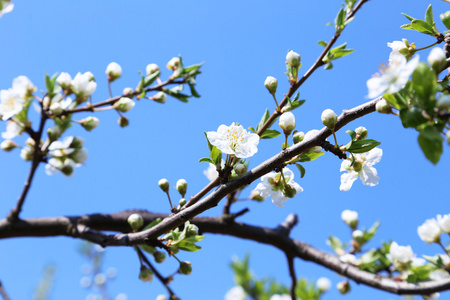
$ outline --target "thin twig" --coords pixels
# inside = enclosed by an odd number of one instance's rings
[[[10,299],[5,290],[3,286],[1,280],[0,283],[0,293],[2,296],[4,300],[10,300]]]
[[[291,297],[292,300],[296,300],[296,294],[295,292],[297,284],[297,279],[294,266],[294,258],[291,256],[285,256],[287,257],[289,272],[291,279],[290,293]]]

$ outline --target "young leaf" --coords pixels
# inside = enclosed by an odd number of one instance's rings
[[[446,27],[448,29],[450,29],[450,11],[448,11],[440,15],[440,18],[443,23]]]
[[[201,158],[199,161],[200,163],[205,162],[207,162],[213,164],[215,163],[209,158],[203,157],[205,158]]]
[[[422,110],[415,108],[405,108],[401,110],[400,111],[399,116],[401,120],[402,124],[405,128],[416,127],[428,121],[422,114]]]
[[[325,47],[329,44],[327,42],[323,41],[319,41],[318,44],[324,47]]]
[[[298,169],[300,173],[302,179],[304,176],[306,171],[304,167],[302,165],[298,164],[296,164],[296,166]]]
[[[335,19],[335,26],[336,32],[340,33],[343,29],[344,27],[345,17],[346,13],[345,13],[344,9],[341,8],[337,15]]]
[[[261,119],[258,125],[257,124],[256,132],[259,131],[259,130],[269,118],[270,117],[270,113],[268,109],[267,108]]]
[[[377,146],[381,144],[381,143],[372,139],[365,139],[367,140],[355,141],[354,141],[349,149],[347,149],[348,152],[357,153],[363,153],[367,152],[371,150]]]
[[[437,164],[443,151],[443,139],[439,131],[436,127],[432,126],[426,126],[420,133],[418,139],[419,144],[423,152],[427,159],[431,161],[433,164]]]
[[[426,22],[422,20],[417,20],[417,19],[411,22],[412,29],[422,33],[434,36],[437,33],[433,27]]]
[[[278,137],[281,133],[276,130],[266,129],[262,135],[261,134],[261,139],[268,139]]]
[[[431,27],[435,27],[435,24],[433,18],[432,5],[430,4],[427,9],[425,15],[425,20]]]

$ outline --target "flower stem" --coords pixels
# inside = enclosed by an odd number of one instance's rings
[[[440,43],[438,42],[436,42],[428,46],[421,48],[415,49],[416,52],[419,51],[427,49]]]
[[[332,131],[335,142],[335,148],[338,148],[338,144],[337,139],[335,133],[335,132],[333,129]]]
[[[280,107],[276,98],[275,93],[272,94],[272,95],[275,101],[277,108],[276,110],[279,112],[281,111],[280,108]]]
[[[166,192],[166,194],[167,194],[171,209],[172,212],[174,210],[171,200],[169,193],[170,192]]]

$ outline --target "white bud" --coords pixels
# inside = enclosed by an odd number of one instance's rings
[[[56,78],[56,82],[64,89],[68,89],[70,86],[72,79],[69,73],[64,72],[60,72],[62,73]]]
[[[316,286],[320,291],[325,292],[329,290],[331,286],[331,282],[328,278],[324,277],[320,277],[316,282]]]
[[[446,57],[445,53],[442,48],[436,47],[431,50],[429,55],[428,57],[428,61],[431,67],[436,70],[440,70],[441,68],[445,66],[446,62]]]
[[[321,116],[322,123],[326,126],[331,130],[334,130],[335,125],[337,121],[337,117],[336,113],[332,110],[331,109],[327,109],[325,110],[324,110]]]
[[[381,113],[390,114],[392,112],[391,108],[389,104],[385,99],[380,99],[376,104],[375,108],[377,112]]]
[[[355,129],[356,139],[357,140],[362,140],[366,139],[368,135],[368,131],[365,127],[361,126]]]
[[[50,108],[50,110],[53,114],[54,115],[58,115],[62,113],[63,111],[63,107],[62,109],[61,103],[57,102],[51,104],[49,110]]]
[[[111,62],[107,67],[105,72],[108,77],[108,81],[112,82],[113,81],[121,77],[122,72],[122,68],[121,67],[118,63],[115,62]]]
[[[165,103],[166,101],[167,96],[166,95],[164,92],[159,92],[153,96],[152,99],[153,100],[159,103]]]
[[[344,210],[341,214],[341,217],[343,221],[353,229],[356,229],[357,226],[359,221],[358,217],[358,213],[355,211],[348,210]]]
[[[158,183],[159,187],[165,192],[167,193],[169,189],[169,184],[168,180],[163,178],[164,179],[160,179]]]
[[[12,140],[5,140],[0,144],[0,148],[4,151],[8,152],[12,150],[17,147],[18,147],[17,143]]]
[[[435,219],[429,219],[425,221],[425,223],[418,227],[418,234],[421,239],[425,242],[430,244],[434,242],[439,242],[440,240],[441,229],[438,223]]]
[[[180,63],[180,59],[178,57],[174,57],[167,63],[166,67],[170,70],[174,70],[174,71],[179,68]]]
[[[135,96],[133,95],[134,89],[130,87],[127,87],[123,89],[122,93],[124,96],[132,99]]]
[[[238,164],[234,167],[234,169],[235,173],[239,176],[243,176],[247,172],[247,168],[244,164],[240,163]]]
[[[345,281],[338,283],[336,287],[337,287],[337,288],[341,294],[347,294],[350,290],[350,285],[348,281]]]
[[[129,98],[125,97],[122,97],[121,99],[114,104],[114,108],[115,108],[120,111],[125,113],[126,112],[130,111],[135,105],[135,102]]]
[[[95,117],[90,116],[80,121],[80,123],[83,127],[85,129],[88,131],[90,131],[96,128],[99,124],[99,119]]]
[[[296,144],[304,140],[305,136],[305,133],[300,131],[299,133],[298,131],[293,134],[293,138],[294,144]]]
[[[69,177],[73,175],[74,170],[76,166],[75,162],[72,159],[68,158],[66,159],[65,159],[62,167],[61,172],[65,175]]]
[[[277,89],[277,85],[278,83],[277,79],[271,76],[268,76],[265,81],[264,84],[265,86],[271,94],[275,94]]]
[[[144,221],[141,215],[137,214],[132,214],[128,217],[127,221],[133,230],[136,231],[143,226],[144,222]]]
[[[150,75],[160,70],[158,65],[153,63],[152,64],[148,64],[146,68],[146,71],[147,75]]]
[[[176,188],[183,198],[185,198],[184,197],[186,193],[187,187],[187,183],[185,179],[179,179],[176,184]]]
[[[450,234],[450,214],[446,214],[448,215],[437,215],[437,221],[439,225],[443,231]]]
[[[295,67],[299,67],[301,59],[300,55],[297,53],[291,50],[290,50],[286,56],[286,63],[290,65],[295,68]]]
[[[295,120],[295,116],[290,112],[284,112],[280,117],[279,121],[279,125],[284,131],[286,135],[289,135],[295,127],[296,125]]]

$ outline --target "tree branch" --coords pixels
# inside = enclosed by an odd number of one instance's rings
[[[291,279],[290,295],[292,300],[296,300],[297,299],[295,291],[296,289],[297,283],[297,279],[294,266],[294,258],[291,256],[285,256],[287,257],[289,272]]]
[[[0,293],[3,299],[6,300],[10,300],[10,299],[3,286],[0,280]]]

